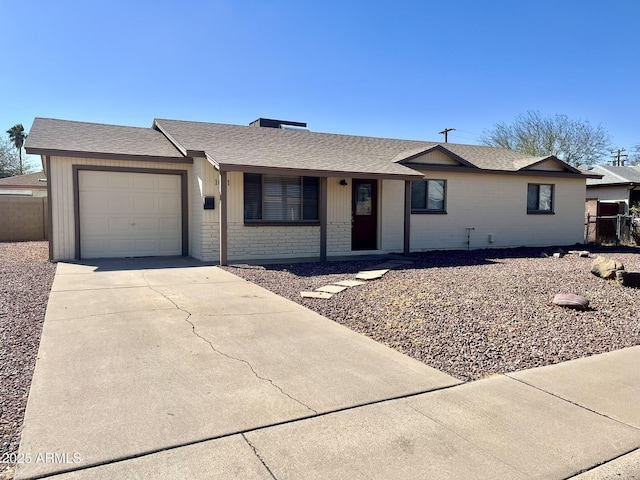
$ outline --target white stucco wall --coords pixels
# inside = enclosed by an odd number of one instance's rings
[[[533,246],[568,245],[583,242],[584,216],[585,180],[579,178],[478,174],[451,172],[429,172],[424,175],[431,179],[442,179],[447,181],[446,203],[446,214],[411,214],[411,251],[446,249],[467,249],[467,228],[472,228],[470,235],[470,249]],[[554,184],[554,214],[527,214],[527,187],[529,183]]]

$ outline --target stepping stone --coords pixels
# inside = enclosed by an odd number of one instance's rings
[[[308,291],[304,291],[300,293],[303,298],[313,298],[326,299],[330,299],[333,295],[333,294],[326,292],[322,292],[314,291],[312,292]]]
[[[378,270],[374,270],[364,271],[359,272],[356,276],[356,279],[365,280],[373,280],[381,278],[384,275],[390,270],[388,269],[382,269]]]
[[[339,293],[346,289],[347,288],[346,286],[328,285],[327,286],[323,286],[315,289],[315,291],[320,292],[326,292],[334,294],[335,293]]]
[[[335,285],[347,287],[353,287],[365,284],[367,282],[363,282],[355,280],[342,280],[344,281],[335,282]]]

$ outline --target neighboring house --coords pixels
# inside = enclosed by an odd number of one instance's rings
[[[47,239],[47,186],[45,173],[41,171],[34,173],[4,178],[0,179],[0,241],[35,241]]]
[[[564,245],[582,242],[586,174],[551,156],[537,159],[513,151],[490,147],[317,133],[305,130],[306,124],[260,119],[247,126],[156,119],[151,129],[36,118],[25,145],[28,154],[41,154],[49,180],[51,256],[52,260],[161,255],[189,255],[201,260],[221,262],[299,257],[314,259],[362,254],[472,248]]]
[[[597,165],[589,169],[589,173],[601,174],[603,178],[588,178],[587,183],[586,199],[596,199],[601,202],[614,203],[624,203],[624,211],[620,213],[628,212],[629,208],[640,202],[640,166],[621,166]]]
[[[41,170],[40,172],[33,173],[4,178],[0,178],[0,195],[16,195],[25,196],[42,197],[47,195],[46,174]]]
[[[629,214],[629,209],[640,202],[640,166],[623,166],[597,165],[589,168],[588,172],[601,175],[601,178],[588,178],[587,183],[585,211],[586,217],[586,227],[585,236],[588,242],[604,243],[624,240],[631,241],[629,230],[630,223],[617,215]]]

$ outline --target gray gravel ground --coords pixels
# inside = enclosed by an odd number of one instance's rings
[[[27,399],[38,350],[41,332],[51,285],[55,274],[56,265],[48,262],[48,242],[15,242],[13,243],[0,243],[0,463],[0,478],[12,478],[15,465],[3,462],[8,459],[8,455],[17,451],[20,439],[20,435]]]
[[[415,264],[388,273],[381,279],[346,290],[328,300],[300,298],[300,291],[309,290],[344,279],[353,279],[358,271],[379,263],[371,261],[224,267],[229,271],[307,307],[331,319],[429,365],[463,380],[473,380],[493,375],[551,364],[640,344],[640,290],[620,286],[590,274],[590,266],[596,254],[618,258],[623,261],[627,271],[640,272],[640,250],[622,247],[608,248],[599,247],[591,250],[592,259],[570,254],[562,258],[541,258],[542,252],[553,253],[554,249],[521,249],[444,252],[430,252],[414,255]],[[588,311],[571,310],[553,305],[551,301],[556,293],[575,293],[586,297],[592,302]]]

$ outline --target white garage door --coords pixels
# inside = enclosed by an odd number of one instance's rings
[[[82,258],[126,257],[140,256],[166,256],[182,254],[181,198],[181,179],[180,175],[101,171],[79,170],[79,189],[80,253]]]

